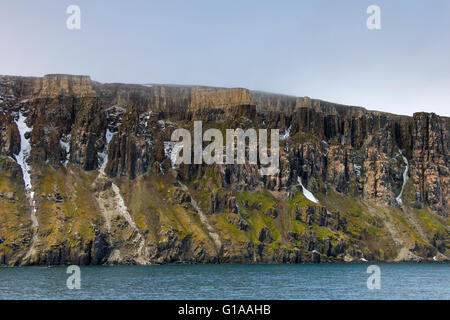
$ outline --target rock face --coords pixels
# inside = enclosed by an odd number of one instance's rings
[[[413,135],[412,158],[412,177],[414,184],[415,200],[418,205],[425,203],[442,215],[448,216],[450,209],[450,194],[449,190],[450,176],[449,172],[450,156],[450,141],[449,132],[450,118],[441,118],[434,114],[420,113],[415,113],[413,119]]]
[[[38,264],[130,264],[162,263],[277,262],[284,263],[367,260],[382,261],[422,260],[439,261],[449,259],[450,166],[449,139],[450,119],[430,113],[416,113],[412,117],[389,114],[302,97],[278,95],[244,89],[165,85],[104,84],[92,81],[88,76],[48,75],[41,78],[0,76],[0,264],[13,265]],[[258,165],[248,163],[240,165],[173,165],[169,145],[171,134],[177,128],[193,129],[193,120],[202,120],[204,129],[268,128],[280,130],[280,169],[274,176],[261,176]],[[31,149],[24,159],[30,169],[29,176],[18,156],[22,151],[21,130]],[[305,189],[314,194],[320,203],[311,202],[305,195]],[[17,125],[19,116],[24,117],[28,132]]]
[[[256,116],[256,107],[251,99],[249,90],[238,88],[229,89],[217,88],[208,88],[196,87],[191,89],[191,97],[188,109],[188,111],[193,117],[207,121],[216,120],[223,120],[241,116],[246,116],[252,119]]]
[[[53,97],[64,96],[91,97],[96,95],[95,91],[92,89],[91,80],[89,76],[78,76],[68,75],[54,74],[52,75],[47,75],[42,78],[36,79],[33,89],[33,95],[46,98]]]

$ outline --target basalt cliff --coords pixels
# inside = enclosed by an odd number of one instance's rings
[[[0,265],[69,264],[246,263],[281,263],[361,261],[444,261],[450,258],[449,214],[450,210],[450,119],[431,113],[416,113],[411,117],[379,112],[302,97],[285,96],[236,88],[164,85],[105,84],[92,81],[89,76],[47,75],[41,78],[0,76]],[[274,176],[262,176],[256,164],[227,165],[223,164],[203,165],[174,164],[171,134],[177,127],[192,131],[194,119],[203,121],[203,129],[267,128],[280,130],[280,167]]]

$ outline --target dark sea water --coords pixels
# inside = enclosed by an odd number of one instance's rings
[[[44,267],[28,267],[0,268],[0,299],[446,299],[450,299],[450,264],[438,263],[406,264],[378,264],[381,271],[381,288],[369,290],[367,286],[367,280],[370,274],[366,273],[369,264],[310,264],[288,265],[196,265],[132,266],[91,266],[81,267],[81,290],[69,290],[65,282],[70,275],[66,273],[68,267],[58,267],[51,269]]]

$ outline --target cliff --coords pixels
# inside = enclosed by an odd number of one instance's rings
[[[449,170],[450,166],[449,139],[450,119],[431,113],[416,113],[412,117],[395,115],[303,97],[279,95],[234,88],[164,85],[104,84],[93,81],[88,76],[48,75],[41,78],[0,76],[0,264],[13,265],[42,264],[172,263],[179,262],[208,263],[244,262],[389,261],[449,260]],[[280,128],[280,169],[275,176],[260,176],[258,165],[172,165],[167,142],[175,128],[192,129],[193,120],[202,120],[205,128]],[[311,202],[310,192],[318,200]]]

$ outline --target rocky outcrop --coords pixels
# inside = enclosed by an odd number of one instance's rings
[[[448,187],[450,182],[450,174],[449,170],[450,162],[450,139],[449,132],[450,118],[441,118],[435,114],[419,113],[415,113],[413,117],[414,123],[411,172],[411,176],[413,180],[416,205],[420,206],[425,203],[438,212],[443,215],[448,216],[450,209],[450,192]]]
[[[271,235],[270,231],[267,227],[263,227],[260,231],[258,236],[258,240],[261,242],[266,243],[272,243],[273,241],[273,239]]]
[[[191,90],[191,98],[188,109],[189,117],[196,119],[201,119],[205,121],[220,120],[226,120],[243,116],[253,119],[256,115],[256,107],[251,98],[249,90],[238,88],[228,89],[220,88],[194,87]]]
[[[89,101],[85,101],[84,107],[75,114],[73,128],[70,133],[71,137],[70,142],[70,153],[69,162],[76,164],[85,170],[92,170],[100,167],[100,161],[98,154],[104,150],[106,142],[106,129],[107,127],[106,116],[101,107],[97,99],[93,99]]]
[[[57,74],[52,74],[50,75],[45,75],[44,77],[36,79],[33,88],[33,95],[39,97],[47,98],[51,97],[66,96],[91,97],[96,95],[95,91],[92,89],[92,85],[91,80],[89,76],[80,76]]]
[[[376,260],[380,261],[409,260],[444,260],[449,258],[449,133],[450,119],[430,113],[416,113],[411,118],[308,98],[256,92],[241,88],[224,88],[166,85],[103,84],[93,81],[87,76],[49,75],[40,78],[0,76],[0,264],[84,264],[127,263],[308,262]],[[239,165],[174,165],[168,141],[176,128],[192,129],[192,120],[202,120],[205,128],[274,128],[280,130],[280,167],[276,175],[261,176],[258,165],[248,163]],[[25,122],[25,138],[32,149],[26,160],[31,170],[31,187],[25,188],[23,171],[17,156],[21,150],[21,137],[17,121],[20,115]],[[319,203],[313,203],[304,196],[304,188],[315,195]]]
[[[133,178],[146,172],[151,164],[153,149],[153,135],[152,130],[148,128],[149,124],[149,120],[144,117],[140,117],[139,114],[135,108],[132,108],[123,115],[122,122],[117,131],[112,138],[108,150],[108,162],[106,170],[109,176],[127,176]]]
[[[13,118],[11,114],[0,114],[0,125],[1,123],[0,132],[0,154],[6,155],[8,156],[12,156],[19,153],[20,149],[20,137],[19,132],[16,125],[14,125]]]
[[[339,211],[328,212],[327,208],[323,206],[314,206],[308,205],[305,207],[297,207],[295,211],[296,215],[296,219],[303,222],[308,225],[317,224],[315,225],[328,227],[329,225],[332,230],[341,231],[347,231],[347,222],[346,220]]]

